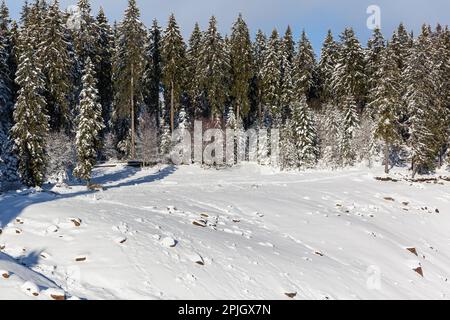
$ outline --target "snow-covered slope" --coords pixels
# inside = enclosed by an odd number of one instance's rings
[[[373,179],[382,169],[356,169],[341,171],[314,171],[303,173],[279,173],[253,165],[247,164],[227,170],[205,170],[195,166],[140,170],[120,167],[97,169],[95,181],[105,185],[106,191],[88,192],[83,187],[55,188],[50,192],[32,192],[12,193],[0,196],[0,219],[3,231],[0,237],[0,247],[3,253],[17,259],[35,272],[23,275],[16,264],[0,255],[0,268],[20,276],[22,281],[0,278],[0,298],[29,298],[19,287],[24,281],[31,280],[43,287],[59,286],[70,296],[91,299],[213,299],[291,299],[305,299],[430,298],[445,299],[450,297],[450,204],[449,182],[436,183],[384,182]]]

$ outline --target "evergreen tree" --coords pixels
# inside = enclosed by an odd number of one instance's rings
[[[408,33],[405,28],[403,24],[401,23],[396,31],[395,31],[389,44],[391,46],[393,53],[392,59],[396,62],[398,67],[401,72],[404,72],[407,62],[411,47],[412,47],[412,37]]]
[[[74,29],[74,45],[82,70],[83,68],[83,64],[87,59],[89,57],[95,66],[100,62],[98,48],[98,42],[100,35],[98,26],[96,21],[92,14],[91,6],[88,0],[78,0],[78,8],[80,12],[80,16],[79,19],[73,27]]]
[[[291,103],[295,100],[294,78],[294,59],[295,53],[294,42],[292,37],[292,33],[290,27],[288,27],[284,36],[281,43],[280,52],[280,91],[280,101],[281,113],[280,115],[283,122],[289,116]]]
[[[321,99],[325,102],[329,102],[334,99],[333,89],[332,84],[333,74],[336,67],[337,62],[338,50],[338,46],[333,37],[331,30],[328,31],[328,32],[322,48],[320,60],[318,66],[319,79],[321,88]]]
[[[0,113],[2,121],[8,117],[9,111],[11,107],[12,98],[11,87],[11,76],[10,71],[8,67],[8,62],[10,54],[9,41],[9,26],[8,9],[3,1],[0,8]]]
[[[346,165],[352,165],[354,161],[356,156],[355,151],[352,147],[352,141],[354,137],[354,133],[359,126],[359,116],[357,111],[357,107],[355,99],[351,96],[347,96],[344,101],[343,116],[341,127],[339,146],[339,151],[341,158],[341,164],[345,166]]]
[[[187,54],[187,72],[189,81],[187,86],[190,99],[193,111],[193,115],[194,119],[198,118],[202,111],[202,93],[203,93],[201,81],[201,61],[202,39],[202,34],[198,23],[196,23],[193,30],[189,40],[189,48]]]
[[[400,24],[396,31],[394,32],[390,41],[389,40],[389,45],[392,49],[393,54],[391,58],[396,62],[399,69],[402,74],[404,74],[406,68],[410,53],[412,49],[413,38],[406,30],[403,24]],[[406,99],[402,99],[401,105],[398,107],[400,126],[400,130],[403,142],[406,143],[409,138],[408,120],[409,114]],[[402,96],[405,96],[407,88],[405,87],[407,86],[406,81],[401,81],[401,92]]]
[[[372,90],[377,84],[378,80],[377,79],[377,72],[381,66],[381,55],[385,47],[385,41],[380,29],[375,27],[372,37],[369,39],[366,51],[365,63],[366,67],[366,73],[368,81],[368,91]],[[392,49],[390,53],[393,53]]]
[[[144,78],[145,94],[144,101],[148,112],[155,117],[156,122],[159,123],[160,103],[160,95],[162,83],[161,37],[162,32],[156,20],[154,20],[150,30],[146,58],[147,61],[145,69]]]
[[[4,1],[0,4],[0,112],[1,118],[0,122],[9,122],[12,108],[13,93],[12,90],[12,74],[9,65],[11,54],[11,38],[9,27],[10,22],[8,9]]]
[[[267,46],[267,39],[264,33],[259,29],[256,35],[256,39],[253,46],[254,75],[253,84],[253,89],[255,97],[255,102],[257,105],[257,112],[258,126],[261,126],[263,122],[263,118],[264,114],[263,109],[263,81],[264,77],[263,70]]]
[[[332,78],[332,87],[334,92],[339,98],[340,102],[350,99],[354,99],[356,104],[360,104],[364,101],[366,82],[364,59],[364,54],[359,42],[351,28],[347,28],[341,35],[341,43],[339,47],[337,62]]]
[[[292,131],[290,137],[294,143],[295,161],[295,167],[300,168],[308,168],[314,166],[317,160],[318,151],[317,146],[317,136],[315,128],[309,109],[306,98],[306,96],[302,96],[299,101],[293,103],[291,112],[292,116],[289,124]]]
[[[439,166],[442,166],[443,162],[443,156],[446,148],[449,142],[450,103],[450,32],[448,27],[442,28],[439,24],[432,36],[432,47],[431,52],[433,64],[433,71],[435,74],[435,87],[434,94],[435,108],[432,109],[433,117],[433,121],[432,130],[435,136],[436,142],[436,151],[439,157]]]
[[[22,46],[16,80],[17,83],[20,87],[19,95],[15,106],[14,115],[14,125],[11,132],[15,143],[15,151],[19,160],[19,170],[22,181],[29,186],[39,186],[43,184],[46,166],[45,139],[48,132],[48,117],[45,113],[46,107],[46,103],[43,94],[45,84],[42,73],[36,60],[30,37],[27,30],[23,30],[21,37],[21,41]]]
[[[388,47],[387,49],[380,52],[378,68],[373,75],[376,80],[373,84],[374,86],[370,93],[372,100],[369,105],[373,110],[375,117],[376,124],[375,133],[375,137],[384,141],[385,169],[385,173],[389,173],[389,163],[390,147],[399,140],[398,123],[398,109],[402,99],[401,92],[401,74],[397,64],[392,58],[392,48]]]
[[[210,20],[208,29],[204,36],[203,46],[201,52],[201,61],[200,65],[201,71],[201,82],[204,89],[210,110],[211,119],[216,120],[223,114],[227,96],[227,86],[226,84],[229,65],[224,46],[224,41],[217,29],[217,23],[214,15]]]
[[[163,162],[167,160],[167,158],[170,153],[172,146],[172,136],[170,126],[166,123],[165,118],[166,117],[161,117],[160,122],[161,126],[161,130],[159,148],[159,152]],[[165,113],[163,105],[162,115],[166,114]]]
[[[44,22],[47,15],[48,6],[45,0],[36,0],[34,4],[30,7],[29,12],[27,15],[26,22],[23,26],[28,30],[29,36],[29,41],[31,41],[32,48],[37,52],[40,46],[44,39],[43,38],[45,25]],[[43,60],[42,62],[39,56],[35,63],[39,63],[42,67]]]
[[[435,75],[433,68],[433,63],[431,53],[431,41],[428,27],[424,25],[422,28],[422,34],[415,41],[410,53],[406,68],[403,77],[406,83],[406,93],[404,98],[407,104],[409,118],[408,122],[409,126],[409,144],[412,150],[412,166],[413,176],[417,173],[428,171],[434,169],[435,145],[436,141],[432,131],[433,119],[433,110],[436,105],[433,93],[435,90]]]
[[[238,119],[242,117],[246,117],[250,109],[249,92],[250,94],[250,82],[252,75],[252,48],[249,31],[247,26],[240,13],[237,19],[233,26],[230,40],[231,44],[230,61],[231,59],[231,74],[232,78],[231,83],[231,92],[236,108],[236,115],[238,115]]]
[[[97,159],[97,155],[100,145],[100,133],[104,126],[102,118],[102,108],[99,102],[99,96],[97,88],[97,81],[95,75],[94,67],[89,57],[88,57],[84,64],[85,67],[82,79],[82,90],[80,95],[79,112],[76,121],[77,128],[76,133],[76,140],[77,156],[78,160],[77,165],[74,171],[74,175],[79,178],[87,181],[88,187],[90,183],[92,171]]]
[[[98,52],[99,62],[97,66],[95,66],[96,74],[98,81],[98,89],[100,101],[102,108],[102,117],[107,125],[110,120],[111,109],[113,101],[112,67],[114,39],[113,33],[102,7],[100,9],[96,19],[98,28]]]
[[[168,24],[163,36],[162,45],[163,75],[163,82],[166,95],[170,98],[168,100],[170,108],[170,128],[172,132],[174,128],[174,118],[177,107],[180,102],[183,89],[183,77],[185,76],[186,60],[186,47],[180,32],[179,27],[173,14],[171,14]]]
[[[295,88],[296,96],[300,98],[304,95],[310,97],[313,91],[315,85],[316,71],[316,63],[314,51],[311,44],[304,31],[303,31],[300,39],[298,53],[295,60],[295,67],[294,65],[295,73]]]
[[[261,71],[262,101],[264,106],[271,115],[274,121],[278,123],[281,121],[280,112],[280,100],[281,90],[280,86],[281,82],[280,57],[280,44],[278,32],[274,29],[268,42],[267,49],[265,50],[263,66]]]
[[[65,33],[61,15],[59,8],[59,1],[55,0],[48,10],[46,17],[44,19],[44,25],[42,38],[43,42],[40,44],[37,52],[38,58],[42,63],[42,70],[44,74],[46,82],[46,92],[45,97],[47,102],[48,114],[50,117],[50,126],[52,130],[58,131],[62,128],[68,128],[70,119],[69,100],[69,95],[72,90],[71,61],[68,50],[68,44],[65,39]]]
[[[147,37],[145,28],[139,19],[140,13],[135,0],[129,0],[128,7],[125,12],[124,19],[118,29],[118,36],[114,61],[114,82],[115,96],[113,116],[113,120],[120,123],[120,120],[127,120],[131,141],[129,141],[130,151],[129,156],[134,159],[136,155],[135,148],[135,133],[137,105],[142,102],[143,90],[143,73],[145,66],[145,45]],[[127,137],[122,134],[122,139],[127,139]]]

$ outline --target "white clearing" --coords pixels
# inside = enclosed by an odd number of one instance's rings
[[[124,167],[96,169],[94,182],[102,184],[106,190],[98,192],[88,191],[82,186],[12,192],[0,196],[0,299],[308,299],[408,299],[415,298],[450,299],[450,182],[436,183],[386,182],[374,180],[383,170],[359,168],[337,171],[310,171],[302,173],[281,173],[251,164],[244,164],[234,168],[222,170],[206,170],[196,166],[162,167],[141,170]]]

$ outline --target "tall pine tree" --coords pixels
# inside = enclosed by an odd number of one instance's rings
[[[407,104],[409,131],[409,139],[408,141],[412,151],[412,168],[413,176],[417,173],[422,173],[433,169],[435,165],[434,161],[435,153],[435,137],[432,131],[433,117],[431,115],[436,103],[433,96],[435,89],[435,82],[431,52],[431,41],[428,27],[424,25],[422,28],[422,34],[415,41],[413,46],[410,50],[409,58],[407,62],[407,66],[402,76],[405,82],[406,92],[404,98]]]
[[[129,145],[130,152],[129,156],[134,159],[136,156],[136,141],[135,137],[136,133],[135,129],[137,117],[136,118],[137,106],[142,102],[143,90],[143,73],[145,65],[145,45],[147,37],[145,28],[140,20],[140,13],[135,0],[129,0],[124,19],[119,27],[114,60],[114,80],[115,96],[113,116],[113,121],[125,120],[129,125],[129,132],[130,138]],[[123,134],[121,139],[128,139],[127,135]]]
[[[381,51],[378,64],[378,68],[373,75],[375,79],[370,93],[371,99],[369,106],[373,109],[373,113],[376,121],[375,136],[384,142],[384,151],[385,173],[389,173],[390,155],[390,147],[399,140],[399,128],[398,109],[401,103],[401,73],[396,62],[392,58],[392,48],[389,47],[385,50]]]
[[[100,100],[102,107],[102,117],[107,125],[109,124],[111,111],[113,100],[112,68],[112,66],[114,39],[113,33],[102,7],[100,9],[96,19],[98,28],[98,54],[99,62],[97,66],[95,66],[96,74],[98,81],[98,88]]]
[[[204,89],[210,110],[211,119],[215,120],[221,117],[224,111],[227,95],[227,86],[226,86],[229,64],[224,45],[224,41],[217,29],[217,23],[214,15],[209,22],[209,27],[204,36],[203,44],[201,54],[201,60],[200,64],[201,72],[201,82]]]
[[[92,171],[97,159],[97,155],[100,145],[100,133],[104,126],[102,116],[102,108],[99,102],[99,96],[97,88],[97,81],[95,75],[94,66],[88,56],[84,64],[84,70],[82,80],[82,90],[80,96],[79,108],[79,113],[76,119],[76,145],[78,162],[73,174],[79,178],[87,181],[87,185],[90,186]]]
[[[19,94],[15,107],[14,114],[14,125],[11,132],[15,143],[15,148],[19,161],[19,170],[22,181],[29,186],[33,187],[42,185],[44,181],[44,176],[47,162],[45,150],[45,139],[49,130],[48,119],[46,112],[46,103],[43,94],[45,84],[42,73],[36,60],[34,49],[27,29],[22,31],[21,40],[22,47],[17,74],[16,81],[20,87]]]
[[[172,132],[174,129],[175,113],[178,107],[177,107],[180,102],[183,89],[183,77],[185,76],[186,60],[186,46],[181,35],[179,27],[173,14],[170,14],[168,25],[164,33],[162,43],[163,76],[163,80],[166,97],[168,97],[170,116],[170,128]]]
[[[46,82],[46,92],[45,97],[47,102],[48,114],[50,117],[50,129],[57,131],[63,128],[69,129],[70,115],[69,95],[73,90],[73,81],[71,73],[72,67],[72,62],[69,55],[68,46],[65,37],[65,32],[61,14],[59,10],[59,1],[55,0],[48,10],[47,14],[44,20],[42,43],[40,44],[37,52],[38,58],[42,63],[42,70],[44,74]]]
[[[231,67],[231,94],[233,98],[235,106],[237,118],[238,120],[246,116],[250,110],[250,103],[249,99],[250,87],[250,82],[252,75],[252,49],[249,31],[247,25],[240,14],[233,26],[230,40],[231,42],[231,51],[230,55]]]

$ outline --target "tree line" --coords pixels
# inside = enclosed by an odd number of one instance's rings
[[[316,56],[305,30],[296,42],[290,27],[281,35],[275,28],[269,36],[258,30],[254,39],[242,15],[238,15],[229,35],[220,34],[215,16],[211,17],[207,29],[202,31],[196,23],[187,43],[183,38],[175,16],[171,14],[164,30],[155,19],[149,29],[140,21],[140,12],[134,0],[130,0],[122,21],[111,25],[102,9],[94,16],[88,0],[78,0],[78,10],[66,13],[60,10],[58,1],[37,0],[32,3],[25,2],[19,21],[11,21],[5,1],[0,6],[0,169],[0,178],[4,181],[18,177],[27,185],[40,186],[50,172],[73,164],[75,176],[89,181],[92,169],[97,160],[115,158],[127,159],[160,158],[170,152],[172,131],[180,127],[191,130],[194,120],[202,120],[208,127],[258,130],[276,128],[281,130],[281,166],[286,169],[315,167],[320,164],[337,167],[350,165],[382,153],[387,173],[391,165],[402,164],[410,166],[413,174],[429,172],[445,163],[449,144],[450,78],[450,33],[448,26],[424,26],[416,38],[402,23],[387,41],[377,28],[366,45],[362,46],[352,28],[347,28],[336,38],[330,30],[324,41],[320,57]]]

